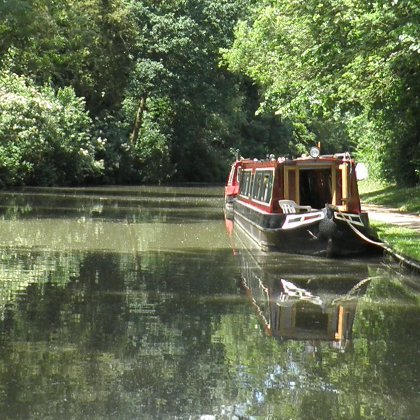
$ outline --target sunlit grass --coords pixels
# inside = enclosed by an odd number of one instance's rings
[[[409,188],[402,188],[395,185],[386,185],[370,180],[359,182],[359,190],[362,202],[381,205],[394,208],[401,212],[406,212],[420,214],[420,186]],[[413,230],[379,222],[371,221],[371,225],[375,228],[380,238],[391,246],[396,252],[420,261],[420,234]]]
[[[398,227],[394,225],[381,223],[373,221],[371,221],[371,226],[377,231],[379,238],[387,243],[397,252],[413,259],[420,260],[420,234],[414,230]]]
[[[402,188],[395,185],[384,185],[367,180],[359,182],[359,189],[362,202],[365,203],[377,204],[395,208],[402,212],[406,212],[420,214],[420,186],[409,188]]]
[[[388,183],[384,183],[368,178],[370,179],[363,180],[358,182],[358,186],[359,192],[362,195],[373,193],[374,193],[390,186],[392,185]]]

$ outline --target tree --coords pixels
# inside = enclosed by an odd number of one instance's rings
[[[413,183],[419,180],[419,127],[414,115],[418,115],[420,107],[419,93],[420,47],[418,43],[420,10],[418,3],[410,0],[389,2],[379,1],[374,3],[362,1],[305,1],[268,0],[257,3],[251,10],[249,20],[241,22],[237,27],[233,47],[225,52],[225,59],[231,69],[246,74],[264,87],[265,100],[261,107],[291,119],[295,128],[296,140],[307,144],[324,132],[326,137],[319,140],[328,142],[338,128],[344,135],[344,141],[362,157],[368,158],[377,170],[376,175],[403,183]],[[304,134],[299,135],[297,128]],[[333,138],[334,143],[339,139]]]
[[[130,23],[126,0],[119,0],[111,2],[99,0],[89,0],[82,2],[75,0],[66,0],[58,2],[54,0],[38,0],[34,1],[20,0],[7,0],[0,5],[0,13],[3,19],[0,29],[0,65],[8,60],[9,69],[18,74],[29,76],[39,84],[50,83],[55,89],[72,86],[78,96],[85,98],[88,108],[95,116],[119,103],[129,70],[129,61],[130,44],[133,37],[133,31]]]
[[[127,0],[89,0],[85,2],[67,0],[58,3],[54,0],[6,0],[0,3],[0,67],[6,71],[19,75],[41,89],[47,84],[56,92],[70,87],[86,104],[96,132],[92,139],[99,138],[106,142],[97,151],[96,140],[92,140],[97,152],[96,159],[104,159],[105,181],[111,182],[218,181],[224,179],[230,158],[229,149],[238,147],[256,157],[278,151],[284,155],[290,148],[289,118],[261,115],[255,117],[258,89],[242,76],[234,75],[220,64],[220,47],[229,48],[233,39],[233,29],[239,17],[245,15],[250,0],[221,1],[211,0],[200,1],[182,0],[166,2]]]
[[[232,98],[240,96],[235,78],[218,67],[220,46],[226,46],[231,36],[242,2],[218,2],[207,0],[198,4],[192,1],[177,1],[169,3],[144,2],[132,2],[131,11],[137,30],[135,48],[133,54],[133,66],[124,104],[126,122],[132,125],[129,146],[134,149],[144,171],[148,153],[153,147],[153,143],[144,144],[144,139],[148,136],[147,127],[152,127],[160,142],[159,150],[165,150],[167,154],[161,156],[164,161],[162,173],[173,174],[180,180],[209,180],[221,177],[220,157],[216,158],[216,149],[223,147],[227,136],[231,136],[229,126],[233,126],[234,107],[238,104]],[[168,166],[168,156],[172,163],[172,167]]]

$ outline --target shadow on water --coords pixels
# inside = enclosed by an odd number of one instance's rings
[[[51,189],[41,188],[28,188],[18,191],[8,191],[0,193],[0,215],[5,219],[61,218],[114,220],[147,221],[153,221],[158,219],[162,222],[193,221],[208,219],[218,219],[222,217],[220,210],[220,200],[221,190],[217,188],[191,188],[191,195],[187,194],[189,188],[149,187],[123,187],[117,188],[66,189],[60,188]],[[220,196],[213,197],[216,191]]]
[[[77,418],[125,419],[144,418],[271,418],[312,419],[415,418],[420,407],[418,362],[420,337],[417,324],[420,314],[419,278],[402,275],[395,267],[385,267],[380,260],[330,260],[272,253],[264,254],[226,234],[223,218],[211,217],[218,212],[222,213],[222,200],[204,195],[197,198],[203,211],[200,219],[190,224],[187,208],[179,223],[167,223],[156,214],[154,220],[137,220],[135,206],[123,216],[96,218],[54,217],[54,205],[49,218],[39,218],[35,210],[21,217],[26,201],[21,196],[14,217],[5,217],[0,222],[0,410],[5,419],[26,418],[58,419]],[[77,198],[66,202],[65,207],[77,208]]]
[[[90,197],[94,196],[103,198],[112,197],[120,197],[124,198],[131,197],[156,197],[189,198],[193,197],[200,198],[210,197],[219,198],[223,195],[223,186],[219,187],[211,185],[201,184],[191,184],[179,185],[173,186],[105,186],[77,188],[71,187],[23,187],[19,189],[8,191],[3,191],[3,194],[23,194],[26,196],[34,196],[38,195],[49,196],[57,196]]]

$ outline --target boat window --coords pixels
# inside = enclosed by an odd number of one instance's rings
[[[261,187],[261,183],[262,175],[263,177],[262,171],[258,171],[255,176],[254,181],[252,192],[252,198],[259,200]]]
[[[269,203],[271,199],[271,194],[273,183],[273,171],[269,170],[264,170],[262,171],[257,171],[254,180],[252,196],[253,199],[257,200],[262,202]]]
[[[272,171],[269,171],[268,174],[264,174],[264,189],[263,194],[262,201],[269,203],[271,199],[272,193],[274,174]]]
[[[325,168],[323,169],[301,169],[299,175],[300,205],[309,205],[313,208],[323,208],[327,204],[332,204],[332,189],[331,168]]]
[[[243,170],[241,171],[240,180],[240,194],[244,196],[250,196],[252,184],[252,174],[250,170]]]

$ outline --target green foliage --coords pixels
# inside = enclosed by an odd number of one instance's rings
[[[126,129],[131,133],[125,148],[128,153],[128,166],[132,168],[132,173],[126,175],[135,180],[162,182],[174,173],[173,166],[176,160],[173,150],[189,143],[190,139],[185,136],[181,137],[176,128],[177,111],[180,102],[191,103],[190,90],[193,75],[201,75],[200,69],[194,67],[202,52],[195,44],[201,30],[192,15],[189,2],[175,2],[159,4],[152,2],[136,2],[132,1],[129,8],[131,21],[135,30],[134,42],[130,54],[132,64],[122,108],[123,120]],[[194,135],[191,125],[188,134]],[[200,93],[200,101],[204,98]]]
[[[99,0],[89,0],[82,2],[75,0],[66,0],[58,2],[51,0],[28,1],[24,0],[7,0],[0,4],[0,14],[4,19],[0,27],[0,65],[9,57],[10,69],[15,73],[28,75],[39,84],[50,82],[57,87],[73,86],[77,95],[86,98],[88,109],[96,114],[121,100],[121,92],[125,84],[127,71],[122,69],[129,67],[130,42],[133,34],[125,0],[106,2]]]
[[[291,120],[295,129],[295,142],[310,143],[314,137],[331,146],[347,146],[369,162],[376,176],[403,183],[412,184],[419,181],[419,129],[417,120],[420,108],[419,89],[420,53],[419,34],[420,3],[410,0],[369,2],[361,1],[310,1],[264,0],[254,6],[247,21],[242,21],[237,25],[233,47],[224,51],[224,59],[232,70],[246,74],[264,87],[265,100],[261,107]],[[333,135],[337,127],[342,134],[341,140]]]
[[[202,2],[182,1],[159,4],[155,2],[132,2],[131,11],[137,30],[135,47],[133,51],[133,65],[123,107],[126,125],[133,127],[131,141],[136,151],[152,123],[157,123],[165,137],[172,166],[165,166],[170,170],[166,173],[175,180],[201,181],[224,180],[231,157],[228,153],[229,148],[233,147],[250,154],[264,155],[278,151],[284,154],[288,152],[289,127],[277,117],[255,116],[258,105],[258,92],[251,84],[219,67],[220,48],[230,45],[233,35],[233,27],[240,15],[244,13],[248,1],[242,0],[234,2],[207,0]]]
[[[267,0],[204,1],[182,0],[164,2],[128,0],[102,1],[7,0],[0,3],[0,68],[34,81],[34,88],[48,84],[58,91],[71,86],[78,97],[83,98],[98,130],[98,137],[108,140],[95,151],[104,164],[107,182],[127,182],[175,180],[220,180],[225,177],[230,148],[240,149],[244,156],[263,156],[269,153],[298,155],[317,141],[321,141],[323,153],[350,150],[369,165],[372,176],[401,184],[416,184],[420,176],[419,126],[419,33],[420,5],[413,0],[367,2],[363,1]],[[227,66],[235,75],[220,66],[220,50]],[[156,163],[148,162],[152,157],[160,160]],[[50,178],[61,182],[58,175]],[[51,173],[56,164],[51,163]]]
[[[228,149],[237,147],[247,155],[261,156],[271,153],[300,153],[308,136],[303,123],[290,124],[290,119],[271,115],[255,115],[260,100],[258,89],[242,76],[233,75],[220,66],[220,48],[228,48],[233,40],[233,29],[240,16],[246,16],[250,0],[206,0],[199,2],[188,0],[165,2],[126,0],[107,1],[97,0],[56,2],[52,0],[7,0],[0,3],[0,15],[4,18],[0,23],[0,68],[32,81],[33,89],[42,92],[47,84],[56,92],[71,87],[77,96],[84,99],[94,124],[95,135],[100,141],[92,141],[90,153],[104,167],[104,182],[163,182],[167,180],[190,181],[220,181],[225,178],[231,158]],[[12,183],[40,182],[44,183],[85,182],[91,177],[54,175],[54,171],[78,173],[74,170],[55,169],[71,164],[61,162],[63,155],[51,153],[43,157],[49,164],[50,169],[29,179],[17,170],[9,176]],[[291,142],[293,133],[300,140],[298,146]],[[31,173],[33,162],[29,160],[27,171]],[[64,113],[61,118],[74,117]],[[52,130],[50,137],[57,137]],[[41,155],[45,149],[38,148]]]
[[[0,79],[0,168],[1,184],[6,185],[20,185],[25,184],[36,185],[74,184],[97,175],[101,172],[101,162],[94,159],[95,148],[90,141],[91,122],[85,110],[84,101],[76,97],[72,88],[59,89],[56,93],[49,87],[36,87],[29,79],[10,73],[3,73]]]
[[[171,169],[169,149],[169,144],[170,138],[162,132],[160,126],[156,122],[150,121],[146,121],[144,125],[144,134],[136,145],[134,155],[139,165],[140,172],[142,175],[141,182],[156,182],[160,183],[167,180],[171,174]]]

